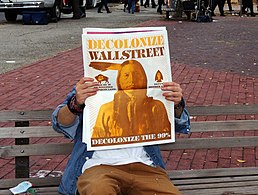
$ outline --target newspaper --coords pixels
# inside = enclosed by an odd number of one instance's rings
[[[137,28],[107,29],[97,28],[87,28],[83,29],[82,39],[84,71],[85,76],[94,78],[99,84],[99,90],[97,94],[86,99],[83,117],[83,140],[87,145],[88,150],[99,150],[140,146],[159,144],[175,142],[174,119],[174,103],[163,98],[161,87],[163,82],[172,81],[167,33],[166,27],[139,27]]]

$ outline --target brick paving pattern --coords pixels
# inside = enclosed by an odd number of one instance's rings
[[[256,54],[258,50],[257,37],[258,28],[257,24],[258,18],[251,18],[229,17],[221,18],[217,17],[218,22],[210,23],[201,23],[187,22],[179,23],[176,21],[152,20],[141,24],[141,26],[151,26],[153,25],[166,26],[169,33],[173,78],[173,80],[181,84],[184,91],[184,96],[188,105],[215,105],[238,104],[258,104],[258,67],[256,63],[258,59]],[[0,95],[0,110],[23,110],[52,109],[62,102],[68,92],[83,74],[82,55],[80,47],[61,53],[55,56],[9,72],[1,74],[0,83],[1,90]],[[235,148],[231,149],[222,149],[182,150],[167,152],[163,152],[163,157],[167,165],[167,169],[198,169],[222,167],[254,166],[258,165],[258,152],[256,148]],[[33,157],[30,162],[32,171],[31,175],[39,174],[38,170],[54,170],[52,174],[57,174],[64,169],[68,156],[50,157]],[[10,158],[0,158],[0,178],[10,178],[14,177],[14,160]],[[192,120],[216,120],[245,119],[258,119],[258,116],[249,116],[227,116],[201,117],[195,118]],[[197,133],[189,135],[197,137],[222,136],[230,134],[227,132],[220,132],[218,133]],[[55,142],[62,142],[68,140],[52,138],[30,140],[34,143]],[[1,145],[12,144],[13,140],[1,140]],[[239,135],[243,135],[247,134],[243,131],[234,133],[230,136]],[[252,131],[248,135],[258,136],[258,132]],[[3,123],[2,126],[9,126],[9,123]],[[187,137],[187,135],[178,135],[178,137]],[[245,160],[244,163],[238,160]],[[47,176],[48,172],[43,173]]]

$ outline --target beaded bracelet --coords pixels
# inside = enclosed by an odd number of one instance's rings
[[[182,98],[180,102],[176,105],[174,107],[175,110],[178,109],[184,108],[185,106],[185,104],[183,98]]]
[[[182,98],[179,104],[175,105],[174,108],[174,113],[176,118],[180,118],[185,106],[185,103],[183,98]]]
[[[73,114],[78,115],[82,113],[85,106],[85,104],[78,104],[76,97],[76,95],[73,95],[68,101],[67,105],[69,110],[73,113]]]

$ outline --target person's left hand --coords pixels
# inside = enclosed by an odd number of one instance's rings
[[[180,103],[182,99],[182,89],[178,83],[174,82],[164,82],[162,88],[161,86],[162,91],[164,91],[162,95],[166,98],[165,99],[169,100],[174,102],[174,105],[176,105]]]

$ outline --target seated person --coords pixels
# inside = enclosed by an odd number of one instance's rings
[[[181,195],[181,193],[172,183],[164,170],[165,166],[158,145],[143,146],[118,149],[95,151],[87,151],[87,145],[82,142],[82,127],[84,102],[87,98],[96,94],[98,90],[98,84],[93,78],[83,77],[80,80],[68,95],[64,102],[56,108],[52,115],[52,123],[55,130],[62,133],[67,137],[74,140],[74,147],[62,178],[59,188],[59,193],[67,195],[72,195],[78,192],[81,195],[111,195],[121,194],[126,195],[147,195],[155,193],[161,195]],[[169,101],[173,101],[175,106],[175,128],[176,132],[185,133],[189,133],[190,124],[188,112],[185,108],[185,104],[182,95],[182,90],[179,84],[172,82],[165,82],[161,88],[164,97]]]

